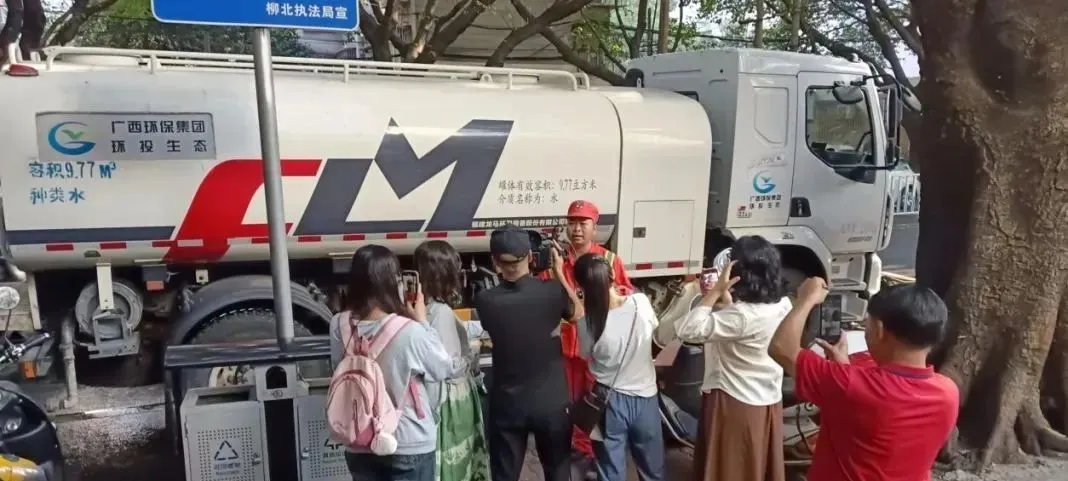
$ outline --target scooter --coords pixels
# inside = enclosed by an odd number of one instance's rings
[[[26,394],[16,383],[0,379],[0,480],[51,481],[64,481],[66,475],[64,459],[60,445],[56,426],[49,418],[46,408],[40,403]],[[11,340],[10,333],[5,330],[3,337],[0,341],[0,373],[15,371],[24,354],[47,343],[52,337],[44,332],[37,333],[17,342]],[[20,301],[20,294],[14,287],[0,285],[0,326],[5,325],[4,313],[9,317]],[[7,280],[18,280],[22,271],[0,256],[0,274]]]

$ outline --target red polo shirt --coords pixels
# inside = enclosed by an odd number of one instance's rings
[[[797,359],[795,380],[797,396],[820,407],[821,416],[820,430],[812,465],[807,476],[808,481],[928,481],[936,456],[948,438],[957,419],[959,404],[959,389],[950,379],[934,372],[930,366],[924,369],[893,365],[877,366],[872,362],[844,365],[829,361],[812,351],[804,348]]]

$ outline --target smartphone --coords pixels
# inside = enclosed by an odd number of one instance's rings
[[[832,310],[821,306],[820,319],[821,326],[817,337],[827,342],[832,345],[837,344],[841,338],[842,334],[841,328],[842,320],[841,310]]]
[[[406,303],[413,304],[416,302],[418,293],[420,288],[419,274],[418,271],[410,270],[403,270],[401,276],[401,284],[400,282],[401,297],[404,299]]]
[[[717,267],[710,267],[702,270],[701,277],[701,281],[703,285],[707,286],[711,286],[715,284],[718,280],[719,271]]]

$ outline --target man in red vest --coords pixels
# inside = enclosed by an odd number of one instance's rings
[[[569,240],[565,257],[563,271],[566,281],[572,288],[576,287],[574,276],[574,262],[583,255],[590,253],[601,255],[612,265],[614,273],[614,282],[621,294],[626,295],[636,290],[626,274],[623,262],[612,252],[597,243],[598,208],[591,202],[583,200],[571,202],[567,214],[567,233]],[[572,401],[579,399],[593,387],[594,379],[588,368],[588,363],[581,357],[576,329],[573,323],[562,323],[560,331],[569,388]],[[586,460],[593,459],[592,445],[588,435],[577,429],[573,429],[572,448]],[[543,279],[552,278],[551,270],[540,274]]]

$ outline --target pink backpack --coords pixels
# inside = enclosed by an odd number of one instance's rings
[[[381,322],[380,328],[370,337],[359,335],[348,311],[339,314],[339,326],[342,340],[345,346],[343,357],[332,376],[327,397],[326,412],[327,427],[330,438],[352,450],[372,452],[379,455],[391,455],[397,450],[397,441],[394,435],[406,401],[410,398],[420,419],[424,418],[415,382],[410,378],[405,396],[398,404],[394,403],[387,390],[383,373],[377,359],[397,334],[414,321],[398,315],[391,315]]]

